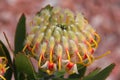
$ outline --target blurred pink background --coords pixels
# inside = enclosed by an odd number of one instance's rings
[[[105,67],[111,63],[115,63],[116,65],[116,66],[109,77],[105,80],[120,80],[120,63],[119,65],[120,59],[120,0],[0,0],[0,40],[4,41],[7,47],[8,46],[3,35],[3,33],[4,31],[7,35],[11,45],[14,47],[13,43],[14,41],[14,37],[16,26],[17,23],[19,18],[22,13],[26,13],[25,14],[27,18],[27,24],[35,14],[38,11],[43,7],[48,4],[50,4],[54,6],[59,6],[64,8],[68,8],[73,11],[79,11],[83,13],[88,20],[91,25],[93,26],[100,35],[101,37],[101,41],[97,50],[95,53],[95,55],[99,55],[107,51],[107,50],[111,50],[111,54],[99,60],[94,62],[88,69],[90,71],[96,67],[100,67],[104,68]],[[26,27],[29,28],[29,27],[30,26]]]

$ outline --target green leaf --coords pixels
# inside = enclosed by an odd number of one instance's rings
[[[86,69],[86,67],[78,64],[78,66],[77,64],[79,74],[73,73],[75,74],[70,75],[69,78],[72,79],[79,78],[79,79],[84,76]]]
[[[110,72],[111,72],[115,65],[116,64],[111,64],[104,69],[93,76],[88,79],[87,77],[87,79],[85,78],[82,80],[104,80],[108,77],[106,76],[109,76]]]
[[[22,50],[24,46],[24,42],[26,34],[26,26],[25,22],[26,24],[26,19],[24,13],[20,18],[18,23],[17,26],[15,36],[15,44],[14,42],[15,48],[15,54],[16,54],[21,51],[22,51]]]
[[[91,72],[85,77],[84,78],[83,80],[88,80],[97,74],[100,70],[100,68],[98,68],[96,69]]]
[[[35,79],[36,78],[36,74],[32,64],[31,63],[30,59],[23,53],[18,53],[15,58],[15,63],[17,72],[28,74],[26,75],[32,79]]]
[[[6,71],[5,75],[4,75],[7,80],[11,80],[12,75],[12,71],[11,66],[12,68],[12,63],[10,55],[7,49],[4,44],[3,44],[1,40],[0,41],[0,56],[6,57],[8,61],[7,67],[8,65],[9,67],[10,68]]]

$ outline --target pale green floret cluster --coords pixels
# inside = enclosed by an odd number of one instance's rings
[[[41,10],[39,14],[37,14],[31,22],[31,30],[27,37],[23,51],[31,51],[31,55],[39,57],[38,58],[38,66],[50,74],[51,74],[55,71],[60,70],[64,70],[69,73],[78,73],[76,64],[80,64],[85,66],[89,65],[93,62],[94,58],[93,54],[97,47],[100,40],[100,37],[86,20],[82,14],[81,13],[77,13],[74,15],[75,14],[71,11],[67,9],[63,10],[60,10],[62,9],[57,7],[53,8],[51,6],[50,10],[49,8],[45,8]]]

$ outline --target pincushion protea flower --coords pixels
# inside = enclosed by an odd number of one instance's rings
[[[3,76],[8,68],[7,66],[6,68],[7,60],[5,57],[0,57],[0,79],[6,80]]]
[[[68,74],[76,73],[78,74],[77,68],[77,64],[80,64],[86,66],[90,65],[95,59],[93,55],[94,53],[94,52],[98,46],[98,44],[100,41],[100,37],[93,28],[87,21],[81,13],[76,13],[74,16],[74,13],[68,9],[62,10],[60,8],[56,8],[50,7],[49,9],[47,8],[42,9],[34,18],[31,23],[31,30],[27,37],[26,41],[25,42],[25,46],[23,50],[23,53],[25,50],[28,54],[30,51],[30,54],[38,59],[38,67],[44,70],[50,74],[54,73],[54,71],[61,70],[65,70]],[[103,55],[99,57],[97,58],[99,58],[107,54],[107,53]]]

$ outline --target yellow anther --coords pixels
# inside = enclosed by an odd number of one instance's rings
[[[108,51],[103,54],[97,57],[95,57],[95,60],[97,60],[106,56],[112,52],[110,51]]]

